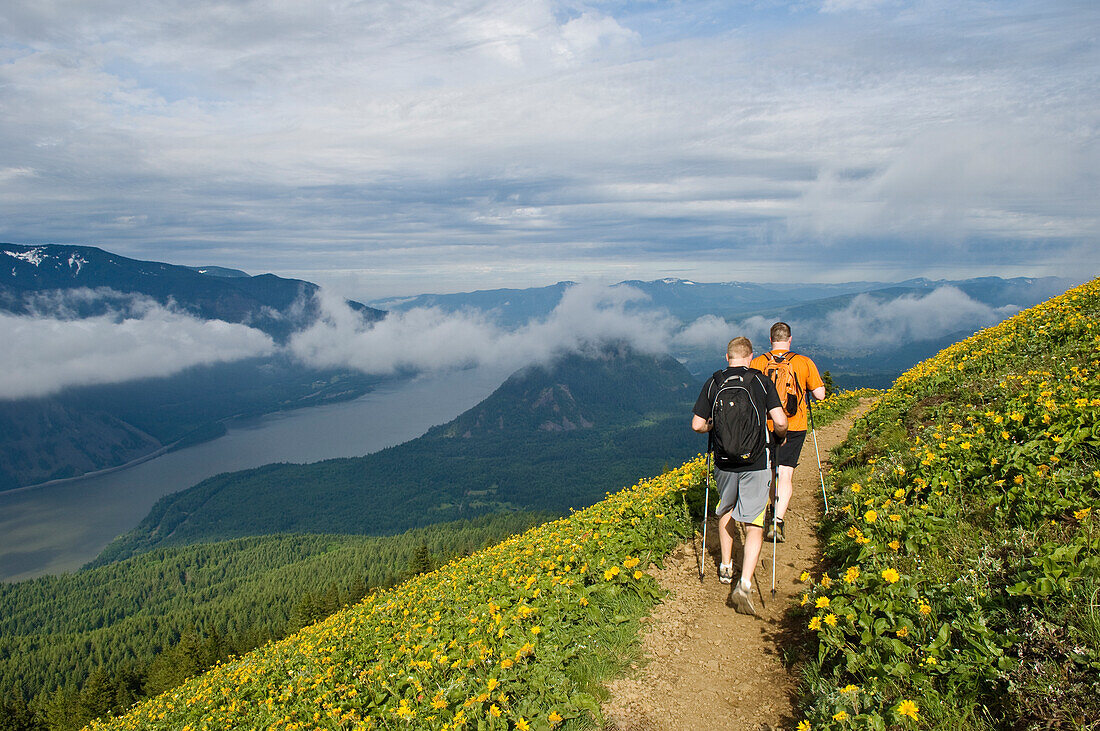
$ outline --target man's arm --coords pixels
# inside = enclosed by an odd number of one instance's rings
[[[821,401],[825,399],[826,395],[824,383],[816,365],[812,360],[805,356],[801,356],[805,361],[806,368],[804,378],[803,386],[808,392],[812,393],[816,400]]]
[[[781,407],[776,407],[769,410],[768,414],[773,424],[773,433],[781,443],[787,434],[788,421],[785,413]]]
[[[707,433],[712,429],[713,422],[698,415],[693,413],[691,427],[695,432],[702,433]]]

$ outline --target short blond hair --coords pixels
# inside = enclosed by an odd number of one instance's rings
[[[745,358],[751,356],[753,351],[751,342],[747,337],[739,336],[729,341],[727,348],[727,358]]]

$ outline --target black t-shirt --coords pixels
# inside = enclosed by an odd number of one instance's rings
[[[753,374],[757,376],[751,383],[753,401],[759,414],[761,423],[766,423],[767,412],[774,408],[781,408],[781,403],[776,389],[771,380],[763,375],[760,371],[742,366],[728,367],[721,371],[722,379],[735,374]],[[712,418],[713,404],[719,386],[713,375],[705,383],[693,408],[693,414],[708,420]],[[762,453],[761,457],[751,465],[734,467],[724,464],[725,458],[715,453],[715,466],[734,472],[741,472],[762,470],[767,468],[767,456]]]

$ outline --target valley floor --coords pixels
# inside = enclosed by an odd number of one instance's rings
[[[684,729],[793,729],[798,721],[794,696],[799,682],[798,669],[785,666],[783,648],[796,641],[798,631],[785,616],[786,610],[804,589],[799,577],[804,570],[815,574],[820,552],[814,527],[821,514],[821,488],[812,438],[808,439],[794,477],[795,492],[786,520],[786,542],[777,545],[775,599],[771,599],[772,544],[766,542],[755,577],[753,593],[759,619],[741,615],[725,605],[730,588],[720,584],[716,575],[719,552],[716,518],[711,518],[707,528],[706,579],[699,582],[700,535],[675,549],[655,575],[670,597],[654,609],[642,642],[643,660],[635,666],[630,676],[608,683],[610,697],[603,703],[607,731],[670,731]],[[829,451],[844,439],[855,417],[869,406],[868,400],[848,416],[816,432],[825,472]],[[735,539],[734,562],[739,565],[740,539]]]

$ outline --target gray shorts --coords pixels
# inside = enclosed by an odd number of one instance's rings
[[[720,497],[716,510],[717,516],[731,511],[733,520],[742,523],[763,527],[765,510],[768,505],[771,473],[770,469],[745,472],[730,472],[715,468],[716,487]]]

